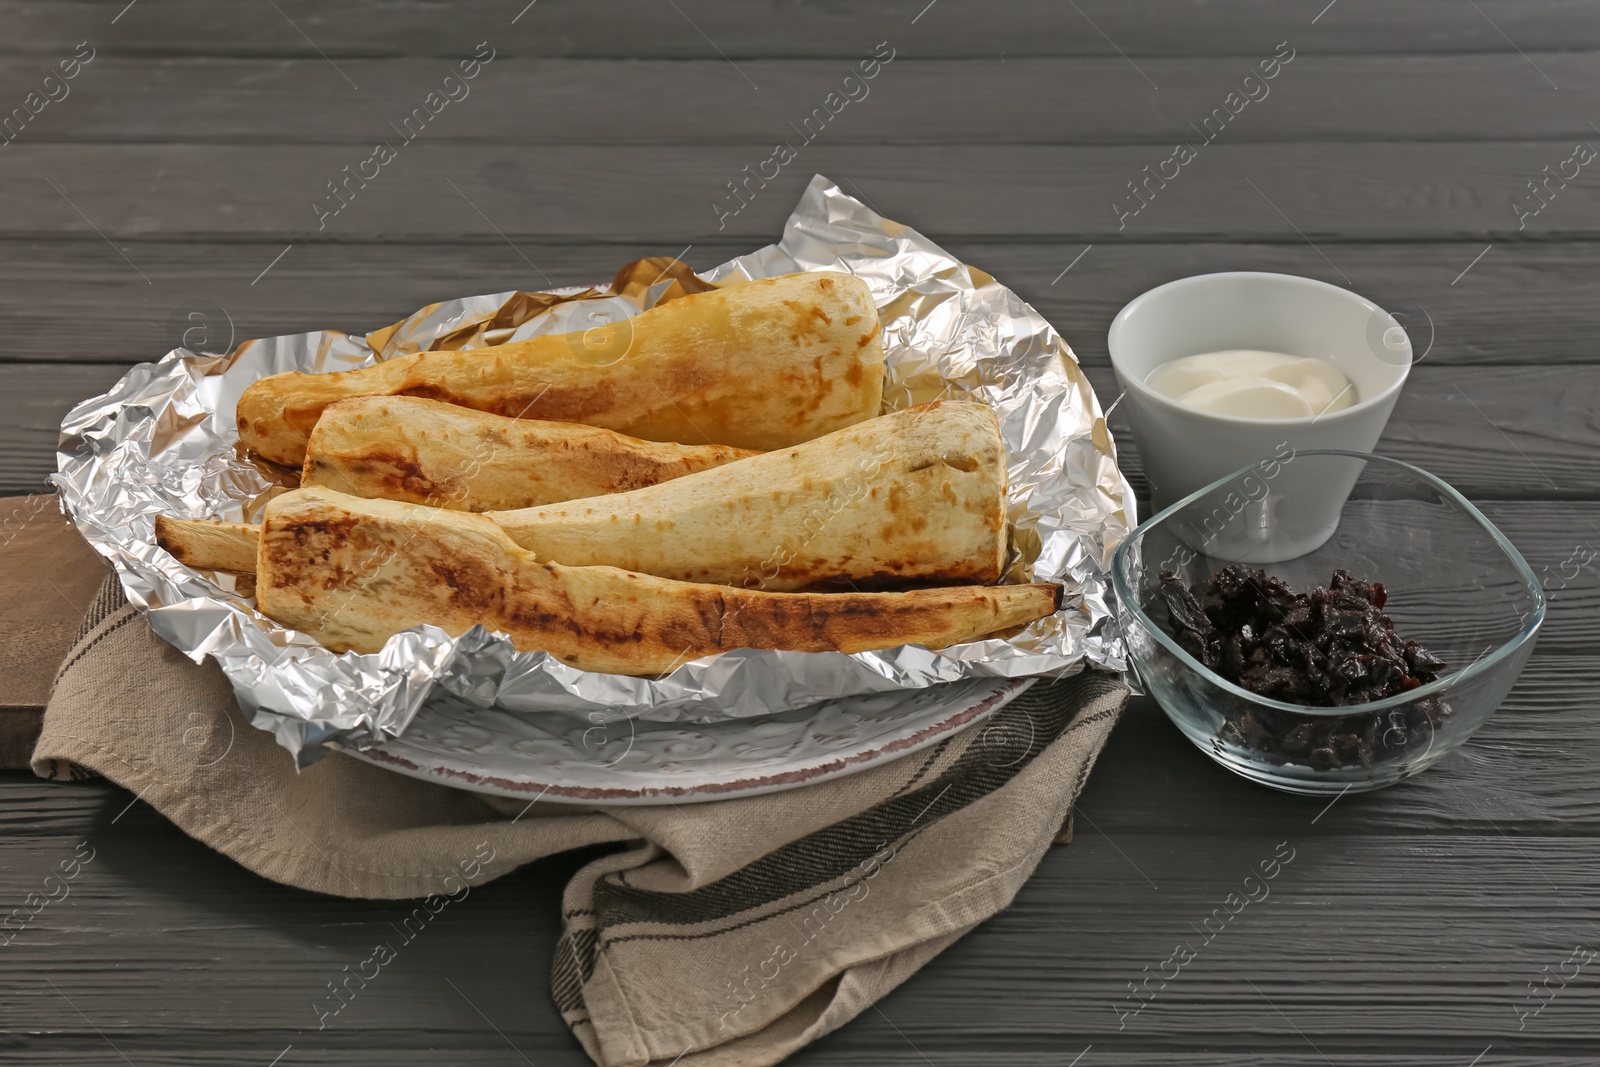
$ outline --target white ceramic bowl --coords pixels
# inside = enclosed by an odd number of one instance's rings
[[[1337,286],[1288,274],[1232,272],[1189,277],[1154,288],[1127,304],[1114,319],[1108,337],[1110,355],[1157,511],[1252,463],[1275,491],[1229,503],[1206,529],[1206,544],[1191,547],[1240,561],[1268,563],[1313,551],[1332,534],[1351,485],[1341,478],[1330,482],[1326,470],[1292,462],[1295,453],[1313,448],[1373,452],[1413,362],[1410,341],[1397,320],[1374,303]],[[1146,387],[1145,381],[1154,367],[1174,359],[1223,349],[1257,349],[1326,359],[1353,383],[1358,399],[1349,407],[1310,417],[1266,419],[1214,414],[1191,409]],[[1291,544],[1280,535],[1254,546],[1253,532],[1274,525],[1258,509],[1291,500],[1299,515],[1313,519],[1303,539]]]

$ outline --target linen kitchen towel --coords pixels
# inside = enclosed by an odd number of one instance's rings
[[[563,933],[551,971],[554,1001],[594,1061],[607,1067],[652,1064],[709,1067],[772,1064],[862,1012],[973,927],[1007,906],[1066,824],[1073,804],[1129,693],[1117,676],[1093,672],[1035,685],[986,721],[929,748],[852,775],[785,792],[706,803],[603,809],[495,798],[398,775],[337,753],[300,772],[271,736],[248,726],[216,666],[197,666],[155,636],[112,579],[103,588],[57,678],[32,763],[37,774],[59,780],[97,773],[132,791],[192,836],[267,878],[309,890],[363,898],[423,898],[423,909],[538,858],[608,841],[618,847],[582,868],[564,891]]]

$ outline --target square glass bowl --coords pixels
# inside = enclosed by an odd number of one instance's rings
[[[1112,572],[1133,664],[1164,711],[1188,738],[1226,768],[1261,784],[1296,793],[1326,794],[1381,788],[1420,772],[1466,740],[1496,709],[1522,671],[1545,615],[1546,595],[1522,555],[1472,504],[1439,478],[1397,460],[1354,451],[1283,451],[1191,495],[1145,522],[1116,551]],[[1298,594],[1329,583],[1336,568],[1386,587],[1388,615],[1401,642],[1415,640],[1446,663],[1435,681],[1383,700],[1332,708],[1292,704],[1251,693],[1208,669],[1181,647],[1169,621],[1159,575],[1170,570],[1190,587],[1235,562],[1278,576]],[[1322,485],[1330,492],[1351,488],[1333,526],[1303,487]],[[1279,479],[1287,466],[1297,468],[1295,479]]]

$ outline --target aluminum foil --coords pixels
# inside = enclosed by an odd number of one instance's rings
[[[1094,394],[1066,344],[1035,310],[983,272],[967,266],[918,233],[882,217],[817,175],[788,221],[781,241],[704,273],[713,282],[812,270],[844,270],[867,282],[880,309],[886,358],[885,411],[941,397],[981,400],[996,409],[1009,455],[1009,493],[1017,572],[1067,585],[1064,609],[1010,638],[973,642],[935,652],[913,645],[860,654],[736,650],[684,664],[663,678],[640,678],[579,671],[544,653],[518,653],[506,638],[476,628],[455,639],[429,625],[395,635],[378,654],[336,654],[261,615],[228,577],[189,570],[153,544],[155,515],[249,521],[283,485],[238,447],[233,412],[245,386],[271,373],[349,369],[431,347],[473,348],[546,333],[578,330],[643,311],[667,294],[672,278],[621,296],[597,289],[511,292],[440,302],[364,339],[332,330],[249,341],[220,356],[177,348],[156,363],[137,365],[108,393],[80,404],[63,420],[56,481],[68,511],[92,546],[113,563],[130,601],[145,610],[154,631],[197,662],[209,656],[223,668],[246,714],[306,764],[332,748],[365,747],[400,734],[432,693],[524,714],[564,714],[599,723],[629,717],[658,721],[714,721],[783,712],[840,696],[925,687],[966,678],[1066,675],[1090,666],[1120,671],[1127,667],[1107,574],[1112,550],[1136,523],[1134,497],[1116,465],[1115,449]]]

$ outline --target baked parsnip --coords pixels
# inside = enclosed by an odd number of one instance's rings
[[[306,488],[276,497],[265,509],[257,571],[257,605],[265,615],[313,637],[334,651],[376,652],[395,633],[426,622],[458,635],[476,624],[507,634],[519,650],[547,652],[579,669],[633,675],[660,675],[693,658],[742,647],[855,653],[913,642],[936,649],[1018,626],[1057,610],[1063,590],[1054,584],[924,589],[895,593],[774,593],[668,580],[609,567],[568,567],[538,560],[484,516],[391,501],[350,497],[322,488]]]
[[[311,433],[301,477],[301,486],[321,486],[362,497],[379,497],[465,511],[514,509],[642,488],[757,454],[727,445],[686,445],[652,442],[584,424],[508,418],[434,400],[403,396],[373,396],[337,401],[327,407]]]
[[[200,570],[221,571],[238,575],[254,573],[257,561],[260,527],[255,525],[209,520],[194,520],[158,515],[155,520],[156,543],[184,565]]]
[[[1006,554],[1006,455],[995,414],[984,404],[946,400],[865,421],[817,439],[638,490],[488,515],[517,543],[542,558],[571,566],[608,565],[674,579],[779,591],[813,588],[869,588],[908,583],[945,584],[999,582]]]
[[[236,406],[240,441],[264,458],[283,464],[301,465],[310,433],[325,407],[336,400],[365,395],[410,395],[436,399],[504,416],[587,423],[649,440],[697,444],[714,443],[759,450],[787,447],[877,415],[881,401],[883,358],[880,327],[871,293],[860,280],[842,273],[814,272],[746,282],[669,301],[631,319],[586,330],[471,350],[418,352],[359,370],[317,374],[294,372],[264,378],[247,387]]]
[[[518,544],[545,560],[569,566],[611,566],[667,578],[774,591],[824,588],[859,590],[906,584],[994,584],[1000,580],[1006,556],[1006,456],[994,413],[985,405],[947,400],[892,413],[791,448],[761,454],[642,489],[533,508],[486,513]],[[182,562],[200,569],[236,571],[254,550],[255,527],[164,518],[157,525],[158,542]]]

